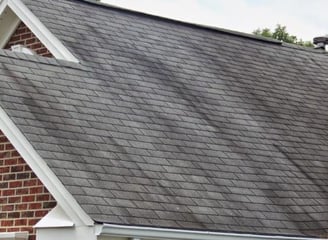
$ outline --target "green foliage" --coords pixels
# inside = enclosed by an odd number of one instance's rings
[[[258,29],[254,31],[253,30],[253,34],[260,36],[271,38],[288,43],[296,44],[299,45],[307,47],[312,47],[314,46],[311,41],[303,41],[302,39],[298,39],[296,36],[288,34],[286,26],[281,26],[283,25],[278,24],[274,30],[275,31],[272,31],[268,28]]]

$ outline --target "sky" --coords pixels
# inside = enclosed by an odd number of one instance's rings
[[[185,21],[195,23],[244,32],[251,33],[258,28],[267,28],[274,29],[277,24],[285,25],[289,33],[307,41],[312,41],[314,37],[328,35],[328,13],[327,15],[328,0],[101,0],[104,2],[113,5],[166,17]]]

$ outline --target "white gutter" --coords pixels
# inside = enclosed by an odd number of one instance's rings
[[[1,233],[0,234],[0,239],[7,240],[27,240],[28,238],[28,232],[3,232]]]
[[[264,235],[246,234],[224,233],[217,232],[199,231],[178,230],[174,229],[154,228],[146,227],[128,226],[107,224],[103,224],[98,226],[97,233],[98,236],[109,236],[130,238],[139,239],[172,239],[195,240],[320,240],[320,238],[305,238],[301,237],[275,236]]]

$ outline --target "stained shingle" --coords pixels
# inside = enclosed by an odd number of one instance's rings
[[[80,64],[8,52],[0,50],[0,104],[40,155],[90,216],[98,222],[218,231],[311,236],[319,236],[327,233],[328,217],[325,210],[328,202],[327,189],[327,152],[328,146],[326,126],[328,105],[326,99],[328,88],[327,80],[328,68],[323,63],[328,62],[327,56],[321,52],[268,41],[263,41],[220,30],[209,29],[75,0],[47,1],[46,6],[43,0],[23,0],[49,29],[80,60]]]

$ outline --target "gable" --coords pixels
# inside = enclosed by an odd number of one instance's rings
[[[50,52],[44,45],[35,35],[23,22],[20,22],[20,23],[6,44],[4,48],[5,49],[10,49],[14,46],[17,45],[21,45],[30,49],[38,55],[45,57],[53,57],[53,56]]]
[[[53,197],[13,146],[1,130],[0,131],[0,204],[0,232],[29,232],[29,240],[35,240],[36,238],[35,229],[32,227],[37,223],[51,210],[56,206],[56,202]]]
[[[30,43],[24,42],[24,46],[29,49],[36,50],[37,54],[48,57],[52,56],[58,59],[65,60],[73,62],[79,62],[69,50],[62,43],[58,38],[53,35],[43,23],[25,6],[21,0],[4,0],[0,2],[0,47],[7,49],[14,43],[22,42],[22,40],[26,40],[33,41],[29,36],[28,39],[22,39],[16,40],[18,34],[21,38],[23,36],[20,32],[20,28],[24,28],[24,26],[20,25],[22,21],[27,27],[32,38],[39,42],[34,45]],[[25,37],[29,35],[24,35]]]

